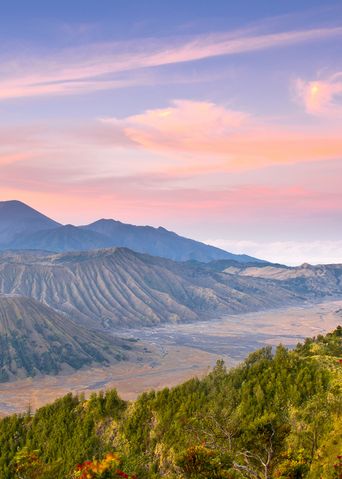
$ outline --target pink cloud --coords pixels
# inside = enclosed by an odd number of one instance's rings
[[[298,79],[295,84],[296,93],[299,100],[304,106],[306,111],[310,114],[317,116],[342,117],[342,72],[338,72],[327,79],[314,81],[305,81],[301,79]]]
[[[252,169],[274,164],[282,164],[338,158],[342,156],[342,140],[341,129],[333,126],[328,129],[306,128],[291,128],[271,123],[266,120],[253,117],[245,113],[225,108],[209,102],[198,102],[186,100],[172,101],[171,106],[162,109],[148,110],[141,114],[128,117],[124,119],[102,119],[107,129],[111,123],[114,137],[118,131],[123,131],[129,140],[135,143],[137,147],[153,152],[157,152],[173,158],[178,158],[183,164],[178,168],[183,169],[186,160],[186,168],[190,171],[191,160],[193,160],[193,172],[212,168],[226,170]]]
[[[248,120],[248,115],[238,111],[229,110],[208,102],[199,102],[184,100],[177,100],[172,102],[172,106],[162,109],[148,110],[142,114],[132,116],[123,121],[113,122],[118,126],[122,125],[127,137],[139,145],[148,149],[166,150],[195,151],[208,153],[208,146],[216,142],[220,142],[222,138],[230,136],[233,132],[244,127]]]

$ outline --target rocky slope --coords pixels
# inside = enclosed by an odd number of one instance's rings
[[[106,364],[126,358],[128,342],[93,332],[73,323],[70,319],[33,299],[21,296],[14,296],[0,295],[0,382],[12,379],[40,374],[55,374],[64,370],[78,369],[83,366],[97,363]]]
[[[0,293],[22,295],[33,298],[68,315],[79,323],[92,327],[115,326],[120,327],[154,325],[165,322],[190,321],[215,317],[228,313],[239,313],[285,305],[304,299],[299,293],[276,282],[261,278],[242,277],[238,275],[212,271],[204,265],[183,263],[136,253],[125,248],[114,248],[94,251],[35,256],[30,253],[13,253],[16,259],[12,262],[10,252],[0,256]]]
[[[342,264],[315,265],[305,264],[298,267],[287,267],[283,265],[249,265],[245,266],[237,265],[226,267],[225,262],[218,262],[214,264],[217,269],[217,263],[222,265],[222,271],[228,274],[234,274],[245,277],[271,280],[275,284],[277,283],[285,287],[304,295],[318,298],[324,296],[339,296],[342,292]]]

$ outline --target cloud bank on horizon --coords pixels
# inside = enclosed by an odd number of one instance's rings
[[[198,239],[221,238],[212,242],[228,245],[234,252],[243,244],[257,255],[264,256],[258,245],[268,243],[274,254],[278,254],[279,244],[283,245],[282,261],[290,263],[310,260],[306,254],[318,262],[331,258],[342,261],[338,253],[342,229],[342,8],[339,2],[322,5],[317,1],[288,2],[284,5],[243,1],[238,6],[216,0],[210,3],[190,0],[185,7],[177,0],[172,10],[164,2],[147,1],[144,10],[137,0],[110,2],[105,0],[99,10],[93,2],[76,0],[71,8],[65,1],[50,6],[37,0],[28,5],[22,1],[6,6],[0,21],[0,159],[1,200],[16,198],[26,202],[63,222],[84,223],[103,215],[139,224],[162,225]]]

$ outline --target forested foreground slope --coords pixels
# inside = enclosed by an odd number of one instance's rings
[[[100,395],[93,394],[89,400],[69,395],[39,410],[33,415],[10,416],[0,421],[0,470],[2,479],[23,478],[96,478],[135,477],[139,479],[163,477],[167,478],[294,479],[339,479],[341,475],[341,398],[341,350],[342,328],[338,327],[333,333],[308,340],[291,352],[280,345],[273,354],[271,348],[263,348],[253,353],[237,368],[227,371],[221,361],[203,380],[193,379],[172,389],[145,393],[132,403],[123,402],[113,390]]]

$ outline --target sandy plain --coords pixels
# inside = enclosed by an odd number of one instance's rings
[[[280,343],[292,347],[304,338],[333,330],[338,324],[342,324],[342,300],[332,300],[319,303],[239,315],[231,315],[214,321],[172,325],[153,329],[129,330],[120,331],[118,335],[139,339],[139,344],[146,349],[135,362],[124,362],[102,368],[92,368],[62,375],[38,377],[0,384],[0,415],[23,412],[29,408],[33,410],[69,392],[89,394],[94,391],[115,387],[123,398],[130,400],[134,399],[143,391],[173,386],[195,376],[200,377],[207,373],[214,365],[217,359],[223,359],[228,367],[233,366],[245,358],[252,351],[265,345],[276,345]]]

